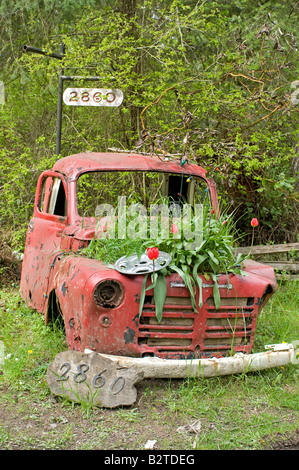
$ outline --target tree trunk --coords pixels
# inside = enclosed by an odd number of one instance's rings
[[[131,23],[131,28],[127,34],[131,36],[137,41],[138,32],[136,26],[138,19],[136,9],[137,4],[137,0],[120,0],[119,8],[121,13],[126,16]],[[133,144],[133,140],[136,138],[139,133],[139,129],[140,117],[141,108],[132,103],[128,106],[130,106],[130,135],[134,137],[129,139],[131,145]],[[135,51],[135,56],[137,59],[136,63],[132,71],[134,76],[139,76],[141,73],[141,60],[139,55],[137,51]],[[136,87],[132,87],[128,89],[129,95],[133,96],[136,92]],[[128,137],[126,135],[125,139],[126,143],[128,141]],[[138,91],[141,93],[141,90]],[[131,20],[134,19],[134,21]]]

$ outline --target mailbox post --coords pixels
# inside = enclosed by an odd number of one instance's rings
[[[98,76],[90,76],[86,77],[82,76],[78,76],[64,75],[63,67],[61,67],[59,72],[58,87],[57,115],[56,134],[56,155],[59,156],[61,149],[62,121],[62,115],[63,101],[66,105],[79,106],[106,106],[111,107],[120,106],[123,100],[123,94],[121,90],[95,88],[91,89],[81,88],[69,88],[63,91],[63,85],[64,81],[98,81],[102,78]],[[31,52],[62,60],[65,54],[65,45],[62,43],[60,47],[60,54],[55,53],[49,54],[38,48],[24,45],[23,48],[23,52]]]

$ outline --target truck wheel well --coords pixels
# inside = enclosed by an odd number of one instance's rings
[[[49,323],[53,326],[63,327],[64,329],[64,321],[59,301],[56,295],[56,294],[55,290],[52,290],[49,296],[48,306],[47,313],[47,323]]]

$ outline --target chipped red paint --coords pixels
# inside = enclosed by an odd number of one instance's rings
[[[157,323],[152,298],[153,292],[148,290],[142,315],[139,320],[139,297],[144,276],[126,276],[98,261],[80,256],[77,251],[94,237],[96,219],[89,219],[87,226],[82,227],[82,220],[78,215],[76,205],[76,181],[82,173],[92,171],[137,170],[192,174],[204,178],[209,185],[212,208],[217,212],[218,208],[216,187],[214,181],[206,179],[206,171],[199,166],[186,163],[182,168],[179,163],[142,155],[106,153],[86,153],[66,157],[56,162],[52,170],[43,173],[38,180],[33,218],[29,223],[21,277],[21,295],[29,305],[43,314],[46,322],[57,310],[58,305],[64,319],[68,348],[82,351],[86,348],[109,354],[133,356],[155,355],[164,358],[220,357],[235,352],[251,353],[258,315],[268,299],[277,288],[274,272],[272,268],[250,260],[246,261],[244,268],[248,276],[229,275],[229,289],[226,276],[220,276],[219,283],[220,287],[221,305],[217,311],[213,303],[212,286],[204,279],[203,306],[196,314],[192,308],[188,291],[177,274],[167,277],[167,296],[161,323]],[[67,213],[59,216],[41,211],[42,184],[46,177],[60,178],[66,194]],[[95,301],[94,292],[97,285],[106,279],[120,284],[120,304],[112,308]],[[52,187],[46,185],[43,199],[49,199]]]

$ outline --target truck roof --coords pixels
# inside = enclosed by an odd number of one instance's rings
[[[53,170],[59,172],[72,179],[83,173],[90,171],[153,171],[176,173],[190,174],[205,178],[207,173],[202,167],[196,164],[187,163],[181,164],[179,159],[156,156],[143,155],[135,153],[115,153],[109,152],[105,153],[89,152],[71,155],[60,159],[53,165]]]

